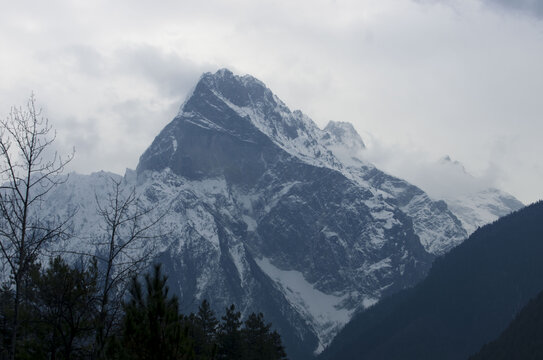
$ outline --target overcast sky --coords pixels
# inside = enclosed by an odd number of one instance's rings
[[[251,74],[266,83],[291,109],[301,109],[323,128],[329,120],[352,122],[368,145],[367,158],[385,170],[423,185],[437,160],[446,155],[462,163],[478,182],[500,187],[527,203],[543,198],[543,1],[535,0],[365,0],[258,1],[252,0],[171,1],[97,0],[48,1],[0,0],[0,116],[6,116],[12,105],[23,105],[32,91],[57,131],[58,150],[65,153],[75,145],[76,157],[70,169],[85,173],[103,169],[119,173],[136,166],[139,157],[155,136],[170,121],[201,73],[226,67],[239,74]],[[439,178],[445,183],[450,177]]]

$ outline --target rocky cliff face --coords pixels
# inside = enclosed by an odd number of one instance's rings
[[[184,310],[191,311],[206,297],[219,312],[232,302],[245,313],[261,310],[281,333],[291,359],[302,359],[322,350],[355,312],[375,303],[383,296],[413,284],[424,277],[434,256],[443,253],[463,240],[467,234],[461,223],[443,201],[433,201],[420,189],[402,180],[386,174],[360,159],[359,153],[365,144],[350,124],[332,122],[323,131],[301,111],[292,111],[261,82],[250,76],[237,76],[225,69],[213,74],[204,74],[171,123],[164,128],[141,157],[136,171],[129,171],[123,179],[127,186],[134,186],[142,201],[167,213],[160,225],[166,235],[150,244],[169,274],[172,287],[179,295]],[[50,201],[59,214],[73,207],[81,207],[84,218],[75,220],[74,231],[92,237],[100,235],[99,219],[92,214],[96,207],[93,192],[100,198],[107,194],[107,173],[98,173],[88,176],[75,175],[51,195]],[[77,245],[61,244],[65,248],[72,246],[92,248],[92,244],[81,239]]]

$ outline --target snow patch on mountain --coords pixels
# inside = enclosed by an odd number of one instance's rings
[[[518,210],[525,206],[521,202],[511,195],[492,186],[493,180],[488,176],[483,175],[478,177],[469,173],[461,162],[452,159],[447,155],[442,158],[431,168],[433,172],[432,176],[437,183],[443,183],[443,189],[436,190],[430,187],[434,197],[443,199],[449,206],[452,212],[458,217],[466,231],[470,234],[478,228],[512,212]]]
[[[242,218],[247,225],[247,231],[254,232],[257,228],[258,225],[256,221],[251,217],[247,215],[242,215]]]
[[[349,295],[341,295],[327,294],[315,288],[314,285],[307,281],[301,272],[293,270],[282,270],[272,264],[269,258],[263,258],[255,260],[259,267],[271,278],[293,306],[299,311],[305,315],[317,333],[320,342],[319,347],[315,350],[315,354],[322,352],[326,346],[330,343],[334,336],[351,318],[353,311],[345,309],[342,304]]]
[[[325,146],[321,145],[318,140],[321,136],[322,132],[311,119],[300,111],[291,112],[290,110],[277,96],[273,95],[269,89],[265,88],[272,100],[273,112],[276,121],[270,121],[269,114],[264,112],[262,108],[270,103],[253,102],[248,106],[238,106],[232,102],[217,90],[212,90],[213,94],[237,113],[240,117],[249,119],[261,132],[265,134],[273,141],[285,151],[309,164],[319,166],[324,166],[336,168],[340,167],[340,163]],[[245,81],[250,81],[251,77],[244,76]],[[270,108],[265,110],[269,112]]]
[[[455,198],[449,198],[445,199],[451,209],[461,221],[464,227],[470,234],[480,227],[525,206],[513,196],[497,189],[489,188],[475,193],[462,195]]]

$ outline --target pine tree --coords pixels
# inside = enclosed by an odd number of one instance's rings
[[[34,333],[40,328],[42,332],[39,336],[48,358],[57,359],[75,359],[86,358],[90,354],[93,335],[93,330],[97,313],[97,271],[96,262],[92,262],[88,269],[83,270],[83,264],[79,267],[70,267],[62,258],[58,257],[50,261],[49,268],[35,274],[33,279],[35,287],[34,312]]]
[[[279,334],[276,332],[271,332],[271,323],[265,324],[263,313],[252,313],[245,322],[242,332],[243,338],[245,345],[245,359],[250,360],[280,360],[285,358],[286,354],[282,345]]]
[[[243,343],[240,329],[242,324],[241,319],[241,313],[235,311],[235,307],[233,304],[228,308],[226,308],[226,314],[221,318],[223,322],[219,325],[218,344],[218,359],[226,359],[230,360],[243,358]]]
[[[278,332],[277,331],[273,331],[270,335],[271,339],[270,338],[272,348],[272,352],[274,357],[274,359],[283,360],[287,360],[287,356],[285,348],[282,343],[281,338]]]
[[[192,347],[178,310],[178,302],[177,297],[168,295],[169,290],[166,285],[167,277],[161,274],[160,265],[155,265],[152,277],[148,273],[145,277],[146,294],[137,278],[133,279],[130,291],[131,300],[124,304],[125,314],[123,328],[122,351],[125,358],[142,360],[161,359],[166,360],[193,359]]]
[[[198,324],[202,329],[208,341],[211,342],[215,340],[216,333],[219,322],[216,317],[213,311],[210,307],[209,303],[205,298],[199,307],[198,312],[196,315],[196,320]]]
[[[70,266],[62,258],[58,257],[50,260],[48,268],[40,269],[40,265],[36,263],[31,264],[27,273],[21,282],[21,288],[22,301],[19,308],[19,321],[16,359],[79,359],[88,358],[92,345],[97,306],[97,289],[96,285],[97,269],[94,261],[89,267],[82,264],[75,266]],[[0,358],[5,359],[8,353],[6,348],[7,340],[12,334],[11,318],[13,314],[9,307],[1,306],[0,311],[1,327],[3,340]],[[8,286],[1,290],[2,305],[6,305],[13,301],[13,291]]]
[[[246,360],[259,360],[267,357],[267,353],[269,349],[266,348],[266,338],[270,329],[270,325],[266,325],[263,320],[263,313],[258,314],[252,313],[244,323],[244,327],[242,331],[243,339],[245,343],[246,355]]]
[[[198,312],[194,317],[194,323],[195,329],[194,333],[195,341],[195,350],[199,358],[206,359],[210,359],[214,358],[217,351],[217,330],[219,322],[210,306],[208,301],[204,299],[199,307]]]

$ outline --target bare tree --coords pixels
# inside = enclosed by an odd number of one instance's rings
[[[35,99],[32,94],[25,108],[13,108],[8,116],[0,121],[0,251],[3,268],[9,270],[12,283],[14,287],[13,319],[10,354],[10,358],[14,360],[18,333],[21,300],[22,283],[32,264],[39,256],[47,243],[64,236],[68,219],[61,221],[40,216],[40,205],[45,196],[57,185],[67,179],[61,175],[66,165],[73,157],[73,153],[63,160],[55,153],[51,155],[50,149],[55,137],[48,120],[41,115],[41,110],[36,110]]]
[[[104,234],[96,244],[98,248],[96,256],[101,273],[101,290],[95,349],[94,354],[95,358],[103,358],[105,342],[115,324],[116,316],[119,312],[122,297],[130,279],[139,273],[144,266],[148,264],[154,250],[153,241],[164,235],[156,228],[165,214],[158,215],[155,207],[146,207],[139,198],[134,187],[130,188],[124,184],[122,179],[118,180],[111,178],[111,187],[106,199],[101,200],[96,196],[98,212],[102,220],[102,230]]]

